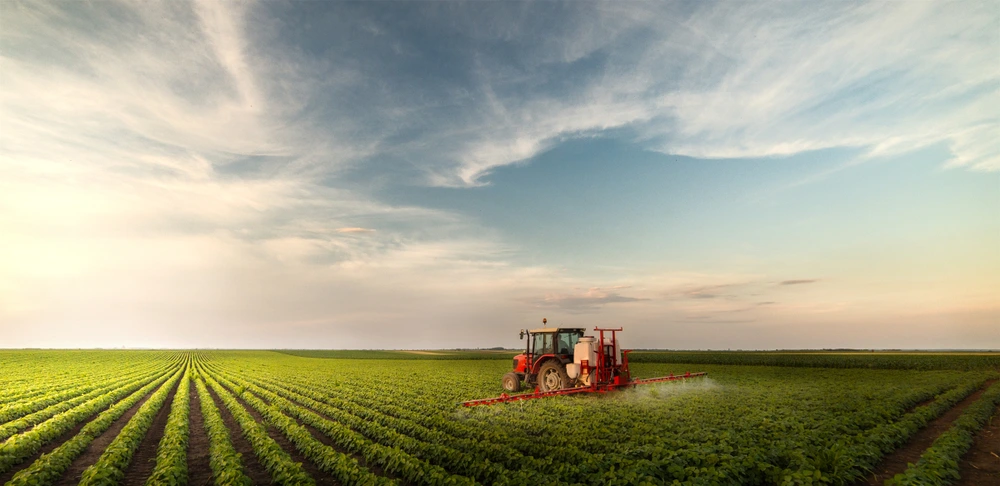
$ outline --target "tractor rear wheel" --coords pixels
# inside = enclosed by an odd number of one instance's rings
[[[509,392],[517,392],[521,390],[521,382],[520,378],[518,374],[514,372],[509,372],[503,376],[502,381],[502,385],[505,390]]]
[[[570,380],[563,365],[556,361],[549,361],[542,365],[538,374],[538,381],[540,391],[544,392],[557,390],[569,387]]]

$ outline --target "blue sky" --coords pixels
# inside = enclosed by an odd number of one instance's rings
[[[995,3],[477,2],[109,2],[0,2],[0,346],[407,348],[518,346],[517,330],[542,320],[576,326],[623,325],[641,347],[690,349],[861,348],[1000,348],[1000,13]]]

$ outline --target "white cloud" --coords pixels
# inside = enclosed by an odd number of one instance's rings
[[[659,4],[578,4],[553,28],[550,19],[480,17],[486,25],[456,23],[472,41],[524,43],[519,59],[483,55],[467,85],[439,87],[405,78],[379,79],[366,70],[394,64],[366,53],[310,55],[284,43],[259,5],[225,2],[4,4],[0,68],[0,334],[19,338],[15,345],[113,345],[120,335],[126,344],[337,347],[370,346],[371,327],[395,321],[393,346],[431,347],[508,339],[508,330],[536,322],[537,306],[575,312],[582,325],[601,324],[603,306],[614,303],[622,318],[653,329],[682,319],[717,320],[720,313],[745,311],[758,297],[702,298],[709,289],[763,280],[765,276],[688,274],[668,271],[598,279],[586,270],[514,265],[515,248],[495,231],[446,211],[386,203],[340,177],[346,170],[373,170],[372,186],[400,172],[438,185],[475,186],[490,170],[529,159],[564,140],[628,127],[642,144],[667,152],[708,157],[777,155],[833,146],[866,147],[874,157],[945,141],[956,155],[951,165],[996,171],[996,84],[994,9],[968,4],[829,6],[817,13],[760,10],[755,4],[722,4],[688,12],[662,12]],[[844,298],[805,294],[767,307],[770,313],[834,313]],[[387,25],[365,19],[363,28],[404,58],[420,50]],[[885,73],[886,85],[875,101],[840,98]],[[592,61],[596,69],[565,70]]]
[[[986,4],[965,3],[961,8],[929,3],[917,5],[885,4],[855,5],[839,4],[815,8],[792,9],[756,5],[741,9],[702,9],[684,24],[693,31],[720,33],[708,36],[726,67],[719,76],[685,86],[664,98],[676,119],[669,126],[678,128],[679,135],[668,134],[660,150],[701,157],[746,157],[787,154],[827,147],[873,147],[873,154],[888,140],[895,139],[897,151],[906,151],[939,141],[947,141],[960,131],[985,123],[996,124],[997,91],[980,89],[1000,80],[1000,70],[989,59],[995,59],[993,24],[997,13]],[[961,146],[952,147],[961,158]],[[665,129],[654,125],[648,131]]]
[[[444,212],[382,203],[358,191],[324,185],[323,179],[368,154],[371,142],[347,143],[335,132],[351,120],[317,126],[301,112],[303,99],[331,81],[308,81],[311,67],[271,61],[248,35],[256,32],[241,4],[206,2],[191,7],[180,3],[107,4],[5,5],[0,100],[0,316],[3,327],[74,328],[84,321],[91,324],[95,342],[114,338],[113,323],[146,322],[151,329],[182,322],[219,324],[219,329],[233,329],[240,322],[279,322],[358,312],[383,292],[374,289],[341,312],[324,304],[314,288],[333,294],[358,294],[344,289],[358,283],[347,269],[369,265],[428,265],[452,257],[473,261],[490,257],[493,244],[472,237],[452,242],[451,233],[475,228]],[[257,157],[274,166],[240,171],[239,164]],[[306,309],[294,313],[296,292],[312,296]],[[434,227],[434,238],[411,234],[414,226]],[[244,312],[239,302],[256,301]]]
[[[550,293],[539,299],[531,299],[526,302],[540,308],[550,307],[557,308],[565,312],[574,313],[580,313],[593,312],[608,304],[618,304],[640,302],[650,299],[633,297],[621,294],[620,290],[630,286],[615,286],[608,288],[593,287],[584,291],[578,290],[571,293]]]
[[[520,77],[510,75],[506,59],[481,62],[480,80],[484,102],[477,119],[461,121],[465,126],[460,143],[443,140],[443,150],[458,167],[444,165],[432,182],[444,185],[474,185],[493,168],[523,161],[565,139],[626,126],[639,134],[637,140],[656,151],[702,158],[730,158],[782,156],[831,147],[865,148],[871,157],[899,154],[939,142],[947,143],[955,155],[950,165],[986,170],[1000,170],[997,145],[1000,71],[997,61],[996,10],[989,2],[956,5],[935,3],[907,4],[841,4],[798,6],[783,4],[701,4],[692,12],[682,12],[674,5],[632,3],[573,11],[565,21],[571,32],[527,49]],[[599,73],[585,72],[561,91],[538,91],[535,87],[562,73],[556,67],[590,57],[603,58]]]

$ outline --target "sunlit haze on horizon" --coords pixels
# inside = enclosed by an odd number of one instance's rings
[[[549,326],[623,326],[625,347],[685,349],[900,348],[907,349],[1000,349],[1000,9],[995,2],[535,2],[0,2],[0,6],[0,347],[440,348],[519,347],[518,329]]]

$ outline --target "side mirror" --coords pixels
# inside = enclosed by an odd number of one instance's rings
[[[520,329],[520,339],[523,340],[524,338],[525,332],[523,328],[521,331]]]

